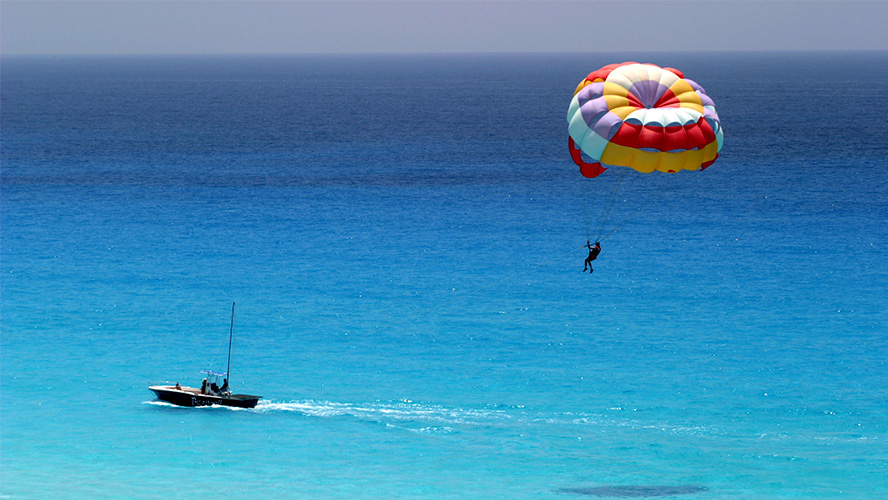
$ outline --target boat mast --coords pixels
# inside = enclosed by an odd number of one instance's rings
[[[231,349],[232,345],[233,333],[234,315],[235,307],[235,301],[232,304],[232,309],[230,327],[230,333],[228,355],[228,362],[226,371],[226,375],[228,380],[229,386],[230,387],[231,378],[230,373]]]

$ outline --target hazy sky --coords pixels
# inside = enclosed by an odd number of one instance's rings
[[[888,1],[606,1],[510,0],[486,1],[436,0],[389,1],[358,0],[276,1],[1,1],[0,6],[0,51],[5,54],[60,53],[64,54],[229,53],[429,52],[514,52],[652,50],[769,50],[888,49]]]

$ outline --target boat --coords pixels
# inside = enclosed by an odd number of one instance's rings
[[[159,399],[179,406],[194,407],[218,405],[245,408],[254,408],[262,397],[253,395],[232,393],[229,388],[231,359],[231,350],[233,335],[235,303],[233,303],[231,317],[228,354],[228,364],[225,372],[220,372],[209,370],[202,370],[204,377],[200,388],[189,387],[178,384],[172,385],[155,385],[148,387]]]

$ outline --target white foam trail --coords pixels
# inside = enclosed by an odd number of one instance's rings
[[[143,404],[147,404],[150,405],[159,406],[172,407],[177,406],[164,401],[156,400],[151,400],[149,401],[143,401],[142,405]]]
[[[307,399],[288,401],[261,400],[255,408],[251,409],[221,406],[212,406],[188,408],[157,400],[145,401],[144,404],[190,410],[215,410],[244,411],[261,413],[286,412],[321,418],[350,417],[366,421],[383,423],[387,426],[425,435],[442,435],[454,433],[457,426],[485,426],[489,427],[550,425],[574,427],[593,427],[597,429],[612,427],[623,427],[653,429],[669,434],[690,435],[719,435],[719,430],[711,427],[663,423],[654,424],[633,418],[615,417],[608,412],[623,409],[618,407],[610,407],[606,413],[537,413],[522,406],[482,408],[450,408],[443,406],[406,401],[387,403],[369,403],[359,404]]]
[[[427,405],[410,402],[394,403],[351,404],[312,400],[286,402],[262,401],[255,409],[262,412],[283,411],[293,412],[316,417],[333,417],[346,416],[375,421],[420,422],[435,425],[426,425],[424,429],[449,429],[448,425],[494,425],[498,422],[502,423],[513,418],[503,410],[485,409],[456,409],[433,405]]]

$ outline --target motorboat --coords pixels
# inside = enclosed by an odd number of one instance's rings
[[[194,407],[218,405],[245,408],[254,408],[262,396],[234,393],[229,389],[231,358],[231,349],[233,337],[235,304],[233,302],[232,307],[230,328],[227,371],[223,372],[210,370],[202,370],[204,377],[200,388],[181,386],[178,382],[174,385],[154,385],[148,387],[159,399],[179,406]]]

